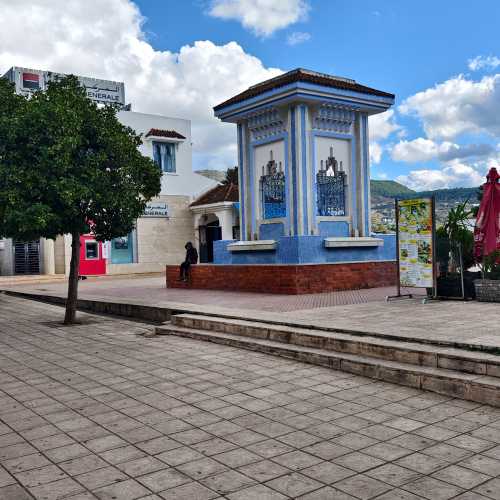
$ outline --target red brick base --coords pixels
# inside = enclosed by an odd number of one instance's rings
[[[181,288],[210,289],[283,294],[297,294],[318,293],[341,290],[350,290],[390,286],[395,285],[397,280],[395,262],[367,262],[363,263],[316,264],[306,265],[215,265],[205,264],[193,266],[188,283],[178,281],[179,273],[179,266],[166,266],[166,288]]]

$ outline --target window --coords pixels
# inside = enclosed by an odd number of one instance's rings
[[[159,166],[163,172],[175,173],[176,171],[175,148],[175,144],[167,142],[153,142],[153,159]]]
[[[94,260],[99,259],[99,252],[98,243],[95,241],[86,241],[85,244],[85,256],[87,260]]]

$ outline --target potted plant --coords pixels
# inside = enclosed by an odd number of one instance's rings
[[[474,264],[474,237],[470,225],[472,213],[468,206],[468,199],[450,210],[444,225],[436,231],[436,250],[438,266],[437,292],[439,296],[468,299],[475,298],[474,280],[480,277],[480,273],[468,271]]]
[[[477,300],[487,302],[500,302],[500,251],[496,251],[484,257],[480,265],[481,271],[481,278],[474,281]]]

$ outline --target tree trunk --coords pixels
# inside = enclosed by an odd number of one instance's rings
[[[64,324],[68,325],[75,323],[78,292],[79,265],[80,263],[80,233],[72,233],[72,248],[68,286],[68,293],[66,303],[66,308]]]

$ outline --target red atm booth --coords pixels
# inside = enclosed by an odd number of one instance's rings
[[[80,263],[79,276],[89,276],[102,275],[106,274],[106,257],[104,253],[105,247],[103,243],[95,240],[95,236],[92,234],[85,234],[80,237],[81,246],[80,249]]]

